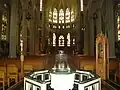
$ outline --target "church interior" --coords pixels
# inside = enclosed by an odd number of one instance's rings
[[[44,69],[48,69],[52,68],[55,62],[54,57],[58,52],[59,50],[63,50],[67,54],[69,58],[68,62],[72,68],[85,70],[89,70],[94,72],[101,77],[102,83],[102,90],[120,90],[120,0],[0,0],[0,84],[0,90],[25,90],[19,88],[23,87],[23,82],[24,82],[23,78],[27,75],[28,72],[36,70]],[[84,89],[87,90],[99,90],[97,89]]]

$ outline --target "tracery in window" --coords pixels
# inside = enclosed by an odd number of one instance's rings
[[[57,23],[57,9],[55,7],[53,10],[53,22],[56,23]]]
[[[67,46],[70,46],[70,33],[68,33],[67,38]]]
[[[70,9],[68,8],[67,7],[65,15],[65,19],[66,23],[69,23],[70,21]]]
[[[59,12],[59,23],[64,23],[64,13],[63,9],[60,9]]]
[[[50,9],[49,14],[49,21],[52,22],[52,11]]]
[[[59,37],[59,46],[61,46],[59,47],[64,46],[64,37],[65,36],[61,35]]]
[[[53,35],[53,46],[56,46],[56,36],[54,32]]]
[[[7,17],[7,13],[4,11],[2,14],[2,27],[1,38],[2,40],[6,40],[7,38],[6,39],[7,27],[8,20]]]
[[[42,11],[42,4],[43,0],[40,0],[40,11]]]
[[[61,23],[59,24],[64,23],[69,23],[74,21],[75,19],[76,13],[74,12],[78,12],[73,9],[67,8],[65,9],[67,10],[63,10],[61,7],[61,9],[53,8],[53,10],[50,9],[48,15],[49,13],[48,18],[49,23],[50,22],[57,23]]]

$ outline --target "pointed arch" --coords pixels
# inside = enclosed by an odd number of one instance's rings
[[[64,46],[64,37],[65,36],[61,35],[59,37],[59,46],[61,46],[59,47]]]
[[[52,22],[52,10],[50,9],[49,14],[48,18],[49,16],[49,21]]]

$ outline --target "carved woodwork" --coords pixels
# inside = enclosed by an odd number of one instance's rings
[[[106,36],[102,33],[101,33],[97,35],[96,42],[96,73],[104,80],[109,79],[109,56],[108,45],[108,41],[107,36]]]

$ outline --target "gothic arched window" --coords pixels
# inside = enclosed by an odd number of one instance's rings
[[[7,26],[8,22],[7,15],[6,11],[3,11],[2,16],[2,27],[1,38],[2,40],[6,40],[7,39],[6,36],[7,30]]]
[[[73,38],[73,45],[75,45],[75,38]]]
[[[60,9],[59,14],[59,23],[64,23],[64,13],[63,9]]]
[[[43,0],[40,0],[40,11],[42,11],[42,4]]]
[[[53,35],[53,46],[56,46],[56,36],[54,32]]]
[[[75,14],[73,10],[71,12],[71,21],[72,23],[75,19]]]
[[[68,33],[67,38],[67,46],[70,46],[70,33]]]
[[[50,9],[49,14],[49,21],[52,22],[52,11]]]
[[[68,8],[66,9],[65,18],[65,22],[68,23],[70,22],[70,9]]]
[[[59,37],[59,46],[64,46],[64,37],[65,36],[61,35]]]
[[[53,10],[53,22],[56,23],[57,23],[57,9],[55,7]]]
[[[117,19],[117,24],[118,36],[118,42],[120,39],[120,16],[118,16]]]
[[[116,27],[117,29],[118,34],[117,32],[118,36],[117,38],[119,42],[120,40],[120,3],[117,4],[116,14],[117,20],[116,18],[117,22],[116,20],[117,24],[116,26],[118,27]]]

